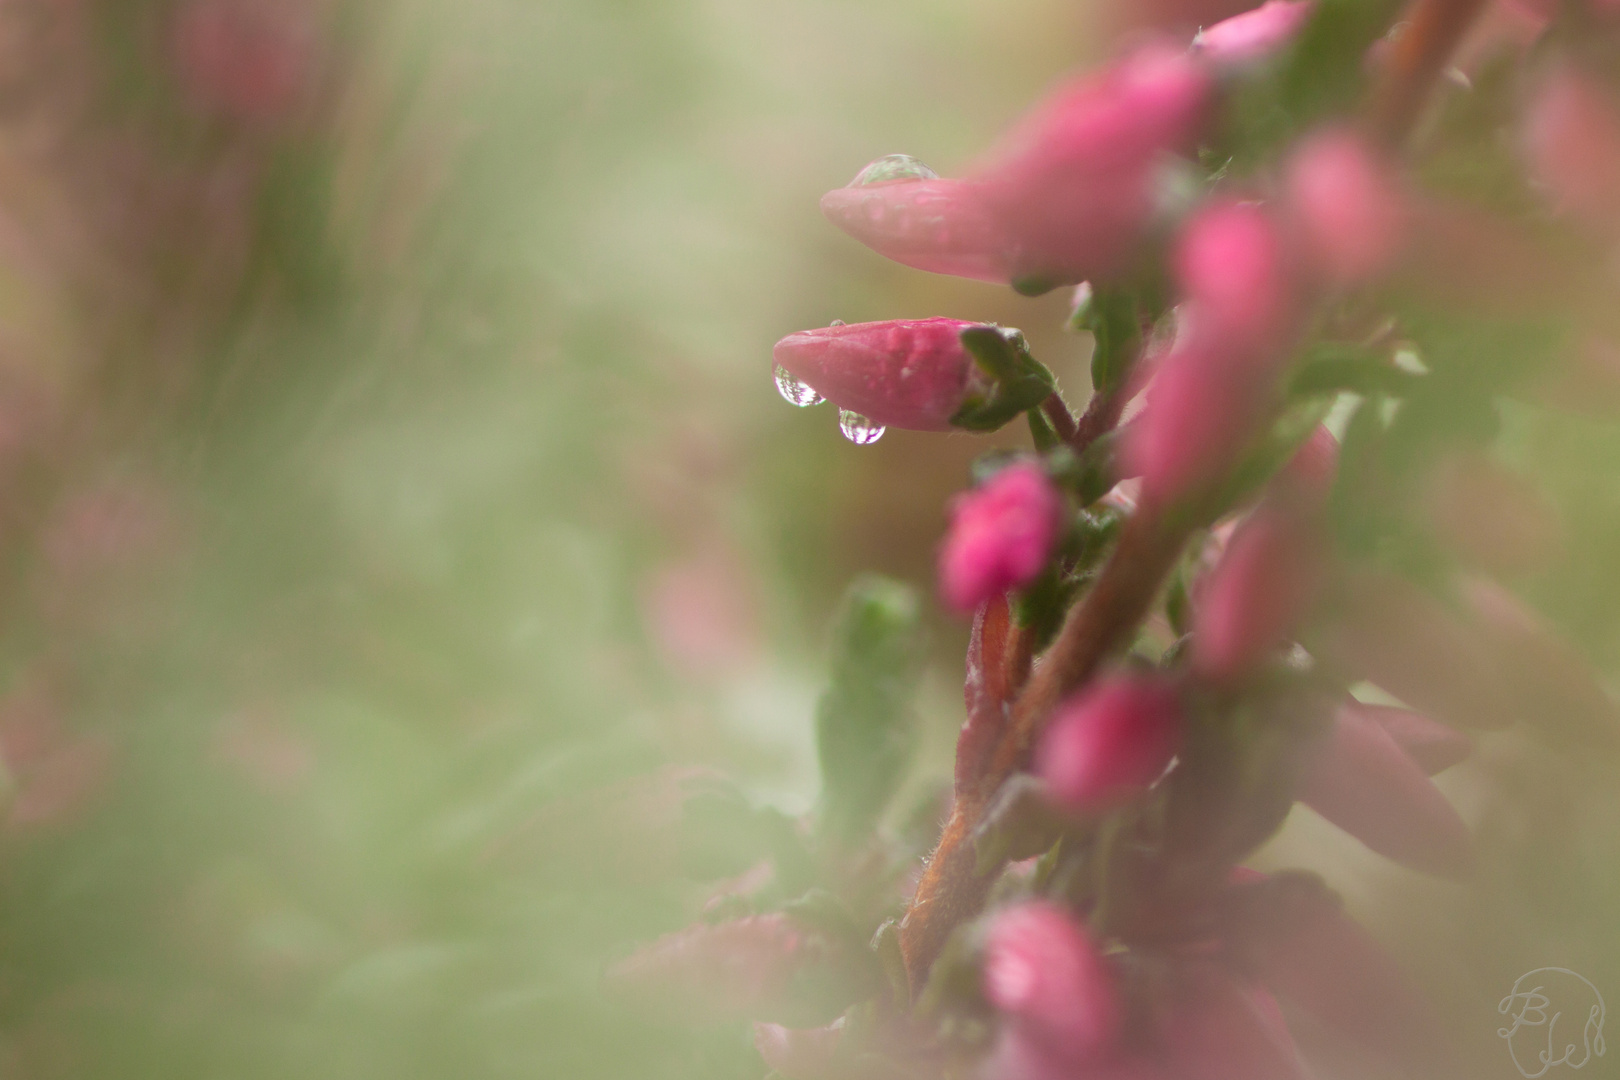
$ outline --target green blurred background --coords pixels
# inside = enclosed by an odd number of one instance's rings
[[[290,103],[268,118],[221,106],[185,67],[174,29],[185,5],[144,0],[17,0],[0,11],[0,601],[4,606],[0,732],[11,804],[0,840],[0,1078],[759,1077],[747,1030],[679,1031],[621,1013],[600,989],[600,972],[634,945],[690,921],[705,899],[637,829],[670,807],[621,808],[652,770],[668,764],[723,767],[760,801],[798,813],[816,791],[810,728],[828,616],[851,574],[873,568],[928,587],[945,503],[988,440],[894,432],[866,449],[841,440],[830,408],[792,410],[771,386],[770,345],[786,332],[831,321],[948,314],[1021,326],[1073,393],[1085,385],[1085,343],[1058,333],[1065,302],[915,273],[881,261],[822,222],[815,203],[870,159],[899,150],[958,169],[1053,78],[1109,49],[1086,5],[1040,1],[313,0],[293,11],[300,78]],[[1520,969],[1564,963],[1620,995],[1611,784],[1570,782],[1568,765],[1507,742],[1448,786],[1474,820],[1501,833],[1493,888],[1472,894],[1393,871],[1311,820],[1292,824],[1269,858],[1317,864],[1396,940],[1453,1013],[1485,1028]],[[1600,460],[1620,461],[1620,445],[1604,428],[1544,430],[1525,421],[1524,454],[1559,463],[1588,526],[1570,580],[1612,558],[1618,504]],[[917,800],[949,772],[966,628],[935,612]],[[1592,593],[1548,580],[1544,595],[1586,613],[1593,651],[1612,654],[1613,618]]]

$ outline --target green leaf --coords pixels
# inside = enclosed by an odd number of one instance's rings
[[[857,578],[846,595],[835,628],[830,684],[816,707],[816,739],[822,775],[821,827],[826,835],[848,843],[868,833],[889,802],[913,752],[917,734],[909,700],[920,668],[922,638],[919,599],[915,591],[899,582],[876,576]]]

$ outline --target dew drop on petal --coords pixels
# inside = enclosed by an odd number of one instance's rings
[[[858,173],[848,186],[859,186],[900,179],[936,179],[939,175],[923,162],[909,155],[901,154],[891,154],[872,161]]]
[[[839,410],[839,428],[845,437],[857,445],[868,445],[877,441],[885,433],[886,427],[875,423],[867,417],[849,410]]]
[[[800,407],[806,407],[818,404],[825,400],[818,392],[796,378],[781,365],[777,364],[774,369],[775,382],[781,396],[791,404]]]
[[[833,327],[846,326],[847,324],[843,319],[833,319],[828,326]]]

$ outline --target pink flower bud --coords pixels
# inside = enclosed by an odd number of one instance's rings
[[[1032,901],[999,912],[990,928],[985,948],[983,987],[986,998],[1045,1051],[1072,1064],[1093,1057],[1108,1049],[1118,1038],[1122,1015],[1109,966],[1085,931],[1063,909],[1045,901]]]
[[[1525,117],[1524,143],[1534,178],[1548,190],[1556,209],[1608,230],[1620,223],[1620,111],[1595,79],[1566,62],[1550,71],[1537,89]]]
[[[1317,526],[1295,508],[1282,505],[1279,499],[1264,501],[1234,533],[1220,561],[1199,589],[1193,620],[1192,659],[1196,671],[1216,681],[1237,678],[1257,667],[1266,657],[1285,642],[1317,594],[1322,578],[1322,542]]]
[[[1134,673],[1104,676],[1060,705],[1039,747],[1035,770],[1048,784],[1055,801],[1081,811],[1097,811],[1132,800],[1161,775],[1180,746],[1181,710],[1174,688],[1159,679]]]
[[[1283,234],[1259,204],[1219,200],[1199,211],[1185,226],[1173,254],[1173,262],[1187,307],[1185,316],[1220,337],[1227,350],[1257,365],[1275,364],[1275,354],[1294,319],[1297,300]]]
[[[1193,41],[1194,49],[1212,63],[1224,67],[1241,67],[1266,59],[1281,51],[1300,31],[1309,17],[1313,6],[1312,0],[1269,0],[1261,6],[1223,20],[1201,31]]]
[[[1308,256],[1319,273],[1331,284],[1343,287],[1367,281],[1390,268],[1407,237],[1409,222],[1406,201],[1390,164],[1381,159],[1362,137],[1346,129],[1328,129],[1309,137],[1292,155],[1287,167],[1287,198]]]
[[[879,254],[907,266],[931,272],[1005,284],[1008,280],[1004,240],[987,212],[976,183],[940,178],[921,163],[896,154],[869,164],[849,185],[826,193],[821,200],[821,211],[834,225]]]
[[[1368,714],[1355,702],[1340,709],[1330,733],[1312,755],[1302,774],[1298,799],[1375,851],[1414,869],[1446,877],[1466,877],[1473,865],[1471,837],[1466,825],[1420,767],[1394,741],[1374,716]]]
[[[1319,425],[1301,445],[1271,484],[1272,493],[1293,504],[1311,510],[1318,510],[1325,506],[1336,479],[1339,447],[1338,441],[1327,427]]]
[[[1304,1076],[1298,1052],[1269,994],[1260,989],[1243,987],[1212,965],[1196,965],[1180,971],[1165,1002],[1162,1041],[1166,1075],[1182,1080],[1298,1080]]]
[[[833,326],[794,333],[778,341],[773,352],[776,365],[842,409],[857,413],[879,425],[916,430],[946,431],[970,393],[983,393],[990,384],[959,340],[962,330],[981,324],[945,318],[929,318]]]
[[[1428,775],[1435,775],[1466,759],[1472,751],[1472,742],[1467,736],[1420,713],[1392,706],[1378,706],[1358,702],[1354,705],[1362,714],[1375,720],[1416,765]]]
[[[314,63],[314,34],[295,4],[247,0],[193,0],[181,9],[174,33],[180,73],[190,93],[205,107],[243,121],[264,122],[281,118],[289,112],[308,89]]]
[[[995,595],[1027,585],[1043,570],[1063,523],[1063,499],[1036,463],[1022,462],[1003,469],[979,489],[956,496],[950,506],[951,523],[939,557],[940,592],[949,606],[967,613]]]
[[[1213,81],[1207,68],[1180,49],[1156,42],[1140,48],[1109,69],[1065,83],[1014,128],[975,175],[990,219],[1008,244],[1009,269],[1014,280],[1029,279],[1047,286],[1108,279],[1127,269],[1156,211],[1155,179],[1166,155],[1188,148],[1208,114]]]

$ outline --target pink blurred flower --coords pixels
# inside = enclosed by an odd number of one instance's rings
[[[767,1066],[786,1080],[841,1080],[842,1075],[835,1054],[844,1035],[844,1024],[842,1018],[821,1028],[795,1029],[776,1024],[758,1022],[754,1023],[754,1044]]]
[[[960,341],[961,331],[981,324],[945,318],[839,325],[797,332],[779,340],[774,349],[775,363],[842,409],[861,414],[877,424],[898,428],[935,431],[951,430],[951,420],[971,393],[985,392],[990,384]]]
[[[1314,523],[1291,508],[1264,501],[1234,533],[1220,562],[1201,585],[1194,610],[1192,649],[1193,666],[1203,675],[1216,681],[1237,678],[1248,672],[1286,641],[1318,592],[1322,579],[1323,539]]]
[[[314,33],[306,14],[294,3],[260,0],[192,0],[180,9],[174,29],[174,45],[182,80],[193,97],[202,105],[241,121],[264,122],[280,119],[293,109],[308,90],[315,59]]]
[[[1524,145],[1534,178],[1549,192],[1556,208],[1595,226],[1610,230],[1620,223],[1620,110],[1596,79],[1563,62],[1550,70],[1535,91],[1525,116]]]
[[[1096,1057],[1116,1043],[1123,1019],[1110,968],[1088,935],[1065,910],[1045,901],[1030,901],[1000,912],[990,926],[985,948],[983,987],[986,998],[1004,1014],[1010,1024],[1035,1042],[1046,1053],[1072,1064]]]
[[[1046,564],[1063,524],[1063,499],[1035,462],[1022,462],[1004,468],[979,489],[956,496],[950,506],[951,523],[942,547],[939,562],[940,591],[948,606],[968,613],[993,596],[1028,584],[1038,576]]]
[[[1300,31],[1310,16],[1313,6],[1312,0],[1269,0],[1258,7],[1223,20],[1201,31],[1193,41],[1194,49],[1213,64],[1229,67],[1245,66],[1270,57],[1281,51]]]
[[[1131,800],[1158,778],[1169,764],[1180,743],[1182,715],[1175,688],[1160,679],[1135,673],[1105,676],[1060,704],[1037,751],[1036,772],[1046,781],[1055,801],[1080,811],[1097,811]]]
[[[1409,215],[1404,195],[1393,170],[1361,136],[1345,128],[1330,128],[1310,136],[1293,152],[1286,169],[1287,200],[1308,257],[1318,272],[1332,285],[1347,286],[1367,281],[1390,268],[1408,236]]]
[[[1164,1006],[1162,1049],[1166,1075],[1177,1080],[1297,1080],[1305,1075],[1298,1052],[1272,998],[1261,988],[1243,986],[1211,964],[1192,964],[1177,973]]]
[[[17,778],[17,790],[11,802],[7,823],[12,829],[69,824],[81,818],[106,788],[112,776],[113,750],[111,740],[103,734],[91,733],[62,739],[30,763]]]
[[[1009,280],[1005,237],[991,220],[977,183],[954,179],[942,179],[918,163],[909,168],[883,169],[901,156],[897,155],[867,165],[849,185],[826,193],[820,203],[823,214],[841,230],[889,259],[921,270],[1004,284]]]
[[[670,669],[699,679],[719,677],[745,669],[756,657],[759,630],[758,616],[748,577],[735,554],[718,543],[684,559],[664,565],[652,577],[642,592],[642,608],[652,641]]]
[[[1374,719],[1418,767],[1431,776],[1465,760],[1472,752],[1472,743],[1468,736],[1417,712],[1393,706],[1381,706],[1356,702],[1354,707],[1363,715]]]
[[[1183,316],[1219,335],[1232,354],[1258,366],[1274,362],[1273,356],[1294,319],[1297,299],[1284,237],[1266,210],[1256,203],[1220,200],[1202,208],[1184,227],[1173,252],[1173,264],[1187,310]]]
[[[991,220],[1008,246],[1008,267],[1014,281],[1027,280],[1039,287],[1109,279],[1128,268],[1158,209],[1157,174],[1168,155],[1189,149],[1209,111],[1213,80],[1206,66],[1180,49],[1157,41],[1138,48],[1109,69],[1068,81],[1012,129],[973,176]]]
[[[1302,774],[1298,799],[1373,850],[1416,870],[1452,878],[1467,877],[1474,865],[1469,829],[1419,765],[1398,745],[1375,716],[1367,713],[1359,704],[1351,701],[1338,711],[1331,731],[1312,755]]]

